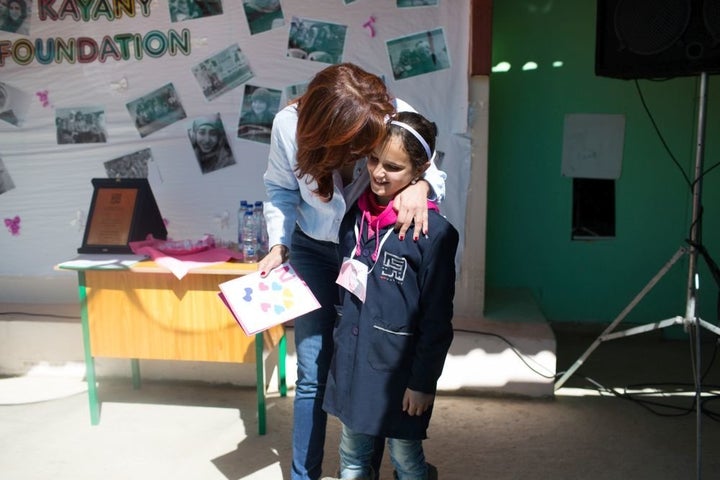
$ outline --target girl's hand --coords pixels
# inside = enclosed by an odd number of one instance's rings
[[[272,247],[266,256],[261,259],[258,263],[258,269],[260,272],[262,278],[266,277],[270,271],[286,262],[288,258],[288,249],[285,245],[277,244]]]
[[[414,221],[415,225],[413,240],[417,240],[421,231],[424,236],[428,234],[428,215],[427,200],[430,187],[426,181],[421,180],[416,183],[409,185],[395,196],[393,203],[393,209],[398,213],[398,219],[395,227],[399,229],[399,239],[403,240],[407,231]]]
[[[407,388],[404,394],[403,401],[403,411],[412,416],[419,416],[426,412],[432,405],[434,400],[435,395],[416,391]]]

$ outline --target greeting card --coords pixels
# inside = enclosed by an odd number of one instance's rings
[[[247,335],[253,335],[260,332],[314,310],[320,308],[320,304],[304,281],[299,277],[288,262],[271,271],[265,278],[260,276],[260,272],[254,272],[220,284],[219,296],[223,300]]]

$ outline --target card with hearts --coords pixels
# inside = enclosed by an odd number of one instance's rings
[[[247,335],[253,335],[279,324],[286,322],[311,311],[320,308],[320,304],[304,281],[299,277],[288,262],[271,271],[265,278],[261,277],[259,272],[254,272],[223,283],[219,284],[220,291],[218,294],[234,316]]]

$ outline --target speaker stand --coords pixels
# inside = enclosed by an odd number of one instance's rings
[[[697,139],[694,177],[692,185],[693,203],[689,247],[681,247],[591,345],[559,379],[555,384],[554,390],[557,391],[602,342],[682,324],[686,330],[694,330],[695,347],[695,387],[697,478],[700,479],[702,458],[701,445],[701,399],[702,389],[700,328],[704,328],[720,336],[720,328],[699,318],[696,313],[696,307],[698,284],[697,263],[699,250],[702,246],[701,241],[701,222],[704,144],[707,102],[708,74],[704,71],[700,76],[700,82],[698,104]],[[678,260],[687,253],[689,259],[686,308],[684,316],[677,316],[657,322],[643,325],[618,332],[612,332],[615,328]]]

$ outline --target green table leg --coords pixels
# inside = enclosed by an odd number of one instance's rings
[[[258,420],[258,431],[259,435],[264,435],[266,432],[266,416],[265,393],[264,370],[263,354],[264,340],[262,332],[255,335],[256,357],[256,380],[257,398]]]
[[[99,423],[100,409],[97,392],[94,359],[91,352],[91,347],[89,327],[86,284],[84,271],[78,271],[78,278],[79,288],[78,292],[81,310],[81,320],[83,337],[84,355],[86,370],[86,379],[88,387],[88,394],[91,424],[96,425]]]
[[[139,363],[139,359],[131,359],[132,384],[134,389],[140,389],[141,385],[140,367]]]
[[[278,344],[278,388],[281,396],[283,397],[287,396],[286,369],[287,340],[286,335],[284,332]]]

